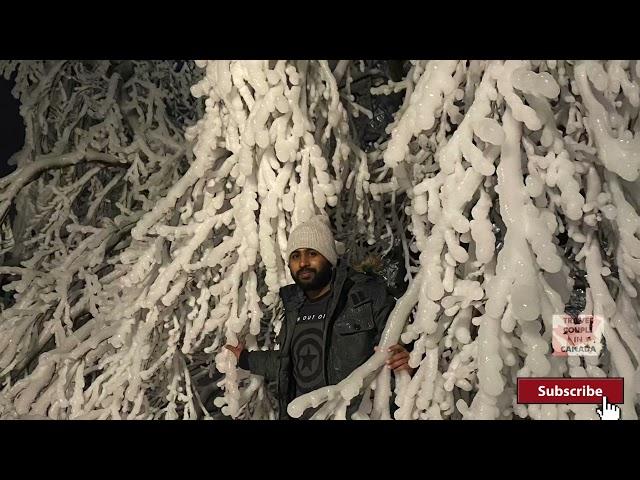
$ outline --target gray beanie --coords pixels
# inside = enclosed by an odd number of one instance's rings
[[[291,233],[288,239],[287,250],[286,254],[288,259],[293,251],[300,248],[313,249],[321,254],[334,266],[336,265],[338,256],[332,232],[331,231],[328,217],[320,215],[315,216],[297,226]]]

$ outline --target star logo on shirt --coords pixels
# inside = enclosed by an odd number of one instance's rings
[[[301,335],[294,340],[293,351],[293,355],[295,360],[293,372],[299,387],[304,389],[311,388],[318,383],[322,375],[322,339],[323,331],[318,328],[305,328]]]
[[[300,371],[303,372],[307,370],[312,371],[313,369],[313,364],[314,360],[319,356],[315,353],[311,353],[311,347],[307,345],[306,351],[300,355],[301,364]]]

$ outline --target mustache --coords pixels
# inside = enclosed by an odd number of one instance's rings
[[[303,270],[300,270],[297,274],[298,276],[304,273],[316,273],[312,270],[308,270],[307,269]]]

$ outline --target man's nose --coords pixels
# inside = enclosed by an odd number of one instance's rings
[[[302,254],[300,257],[300,267],[303,267],[309,265],[309,258],[306,254]]]

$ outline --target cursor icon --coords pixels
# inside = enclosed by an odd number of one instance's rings
[[[619,420],[621,417],[621,413],[620,409],[617,405],[608,403],[606,396],[603,396],[602,403],[602,409],[598,408],[596,410],[597,414],[600,416],[601,420]]]

